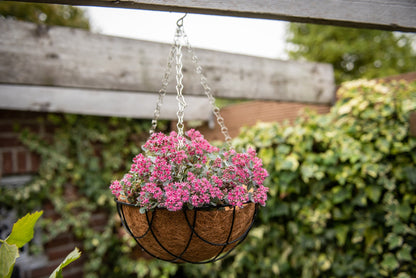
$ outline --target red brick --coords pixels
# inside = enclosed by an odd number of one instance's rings
[[[410,82],[411,82],[416,80],[416,72],[411,72],[407,73],[396,75],[380,78],[381,79],[386,81],[399,80],[404,80]]]
[[[0,134],[5,133],[13,133],[14,131],[13,124],[10,122],[6,122],[4,123],[0,123]]]
[[[45,127],[45,132],[48,134],[53,134],[55,131],[56,126],[47,124]]]
[[[74,263],[72,263],[66,267],[63,271],[63,277],[68,278],[78,278],[83,277],[83,267],[78,267],[76,268],[72,267],[72,264]],[[76,262],[75,260],[74,264]]]
[[[29,169],[28,168],[27,166],[29,162],[26,160],[30,159],[30,157],[28,151],[18,151],[17,154],[17,172],[21,174],[26,173],[27,173]]]
[[[49,200],[47,203],[46,201],[43,205],[43,209],[45,213],[49,212],[54,211],[54,207],[52,203]]]
[[[50,241],[45,244],[45,248],[47,249],[59,246],[65,245],[69,242],[74,242],[74,236],[70,233],[62,233],[52,240]]]
[[[50,211],[44,212],[43,217],[46,218],[50,219],[54,221],[58,220],[61,217],[56,211],[52,210]]]
[[[48,259],[52,261],[58,259],[64,259],[70,252],[74,250],[75,246],[76,248],[75,242],[67,242],[67,244],[53,247],[46,249],[46,254],[48,257]]]
[[[282,122],[285,120],[292,121],[296,119],[301,111],[305,109],[315,110],[319,114],[328,113],[330,109],[330,105],[318,105],[287,102],[261,101],[250,101],[237,104],[231,105],[222,109],[221,114],[225,121],[225,123],[228,128],[230,136],[234,137],[238,135],[242,126],[250,126],[255,125],[258,121],[267,122]],[[224,137],[221,133],[217,123],[215,123],[215,128],[211,129],[206,125],[197,128],[204,136],[208,140],[224,140]]]
[[[17,134],[16,136],[11,135],[13,136],[0,136],[0,147],[15,147],[22,146],[22,144],[18,138]]]
[[[102,212],[96,212],[98,213],[94,213],[91,217],[90,224],[92,226],[97,226],[106,225],[108,221],[109,216],[106,213]]]
[[[41,112],[21,111],[15,110],[0,110],[0,119],[3,120],[10,120],[31,119],[35,119],[39,117],[44,117],[48,114],[47,113]]]
[[[13,156],[11,151],[6,151],[2,153],[2,171],[1,171],[3,175],[12,174],[14,173],[13,164]]]
[[[30,171],[32,172],[36,172],[38,171],[40,166],[41,160],[39,155],[34,153],[31,153],[30,157],[31,161],[31,167]]]
[[[29,277],[36,278],[49,277],[50,275],[56,268],[60,263],[61,262],[57,262],[53,263],[49,263],[45,266],[40,267],[32,270],[31,272],[31,276]]]

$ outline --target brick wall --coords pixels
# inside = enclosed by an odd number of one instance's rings
[[[286,102],[262,101],[250,101],[237,104],[231,105],[221,109],[221,114],[232,138],[238,135],[242,126],[252,126],[259,122],[283,122],[285,119],[291,122],[297,118],[303,110],[308,109],[313,110],[320,114],[324,114],[329,112],[331,105],[320,105]],[[215,128],[211,129],[206,125],[197,128],[204,136],[208,140],[223,140],[224,138],[216,122],[215,123]]]
[[[46,113],[21,111],[0,110],[0,179],[6,180],[11,177],[20,176],[35,175],[39,168],[40,162],[39,156],[29,151],[19,140],[19,135],[16,130],[20,128],[27,128],[32,131],[47,137],[53,134],[53,126],[47,125],[42,121],[47,115]],[[19,265],[19,258],[16,265],[20,267],[19,276],[27,278],[49,277],[52,272],[75,247],[82,249],[82,243],[75,239],[74,235],[68,232],[59,235],[59,236],[53,240],[45,244],[45,253],[41,260],[38,258],[30,258],[28,263],[24,262]],[[65,278],[78,277],[82,277],[82,268],[87,255],[83,254],[80,259],[72,263],[65,268],[63,273]],[[105,224],[107,217],[104,213],[98,213],[93,215],[91,225],[96,226],[98,231]],[[43,217],[56,218],[57,216],[51,204],[44,204],[43,208],[44,212]]]
[[[0,177],[9,175],[26,174],[36,173],[39,167],[40,160],[38,155],[32,153],[19,141],[16,129],[21,128],[26,128],[43,135],[46,133],[46,129],[45,125],[41,123],[40,119],[46,117],[45,113],[28,112],[18,111],[0,110]]]

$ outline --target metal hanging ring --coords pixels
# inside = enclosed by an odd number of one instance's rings
[[[187,13],[185,13],[185,15],[179,19],[178,19],[176,24],[177,24],[178,27],[182,27],[183,25],[183,20],[187,15]]]

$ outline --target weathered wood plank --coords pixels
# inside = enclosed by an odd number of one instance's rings
[[[86,31],[61,27],[39,27],[34,24],[0,19],[0,83],[89,88],[128,91],[157,92],[161,86],[161,80],[171,45],[152,42],[113,37],[90,33]],[[318,103],[332,103],[335,88],[332,65],[327,64],[287,61],[195,49],[214,94],[218,97],[295,101]],[[184,94],[203,95],[203,91],[189,56],[185,50],[184,73]],[[175,83],[173,77],[167,92],[175,93]]]
[[[416,2],[412,0],[357,0],[353,1],[349,0],[243,0],[234,1],[214,0],[209,1],[203,0],[87,0],[19,0],[27,2],[38,2],[77,5],[101,6],[127,8],[197,13],[272,19],[343,26],[414,32],[416,32]]]
[[[122,92],[87,89],[55,87],[37,86],[11,85],[0,84],[0,109],[51,112],[82,114],[90,115],[109,116],[126,117],[144,119],[152,118],[158,96],[156,94],[152,94],[137,92]],[[207,98],[199,96],[189,96],[185,98],[188,104],[186,109],[184,118],[187,120],[208,120],[210,116],[210,107]],[[163,119],[173,120],[177,119],[176,115],[177,107],[175,96],[171,95],[167,95],[162,106],[160,118]]]

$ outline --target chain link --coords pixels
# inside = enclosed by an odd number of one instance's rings
[[[223,135],[224,135],[226,144],[232,149],[231,141],[232,139],[225,124],[224,119],[220,113],[220,108],[215,103],[215,98],[212,93],[206,77],[203,73],[203,70],[185,32],[183,26],[183,17],[178,22],[173,44],[170,51],[168,61],[165,72],[162,79],[162,87],[159,91],[159,95],[155,110],[151,128],[149,132],[152,134],[155,132],[157,126],[157,122],[160,116],[160,110],[163,103],[163,99],[167,92],[167,88],[173,63],[175,62],[176,68],[176,90],[177,94],[176,99],[178,102],[178,109],[177,113],[178,121],[177,125],[179,144],[179,148],[183,147],[183,143],[184,125],[183,121],[184,115],[184,109],[186,108],[187,104],[183,95],[183,74],[182,70],[183,66],[182,59],[182,47],[185,46],[190,54],[196,72],[200,78],[200,83],[203,88],[205,94],[208,98],[212,112],[215,116],[218,124]]]
[[[167,64],[162,80],[162,86],[160,90],[159,91],[158,99],[155,110],[154,111],[154,115],[152,121],[152,125],[150,130],[149,132],[151,136],[155,131],[157,127],[157,123],[160,116],[160,110],[163,103],[163,100],[167,92],[167,87],[169,83],[169,80],[171,72],[172,65],[174,61],[175,49],[175,45],[172,45],[169,55]]]
[[[176,88],[177,93],[178,109],[177,113],[178,121],[177,125],[179,144],[180,149],[183,145],[183,137],[184,131],[183,133],[184,126],[183,122],[184,114],[184,109],[186,108],[187,104],[184,97],[182,92],[183,90],[183,86],[182,82],[183,78],[182,67],[183,67],[182,58],[182,47],[183,43],[181,40],[184,34],[183,25],[178,25],[175,38],[176,62],[176,79],[177,83]]]
[[[220,127],[221,133],[224,135],[225,141],[229,147],[232,147],[231,142],[232,139],[225,124],[224,119],[221,115],[219,107],[215,105],[215,98],[212,93],[210,87],[207,82],[207,79],[203,72],[202,66],[200,65],[199,60],[190,44],[189,40],[186,34],[184,32],[183,36],[186,44],[187,49],[191,56],[192,62],[194,63],[196,72],[200,77],[200,83],[204,90],[205,95],[208,97],[210,103],[211,109],[216,118],[217,122]]]

